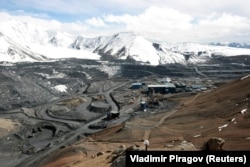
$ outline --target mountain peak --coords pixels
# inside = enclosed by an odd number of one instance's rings
[[[122,36],[120,37],[125,36],[140,36],[138,34],[132,31],[129,31],[125,32],[120,32],[113,35],[114,36]]]
[[[51,23],[53,26],[41,23],[41,25],[37,24],[35,20],[29,21],[16,20],[12,19],[5,22],[0,22],[0,37],[5,37],[1,39],[2,46],[0,44],[0,62],[4,57],[4,60],[14,55],[19,55],[13,53],[18,53],[24,57],[26,56],[30,57],[30,53],[37,53],[39,58],[31,57],[31,59],[35,58],[35,60],[43,60],[42,54],[49,58],[54,57],[61,56],[65,58],[79,55],[78,57],[83,58],[87,55],[91,55],[91,57],[101,57],[104,59],[115,59],[132,60],[143,62],[148,62],[153,65],[173,63],[179,63],[184,64],[189,63],[206,62],[215,54],[219,53],[223,56],[250,55],[250,49],[242,49],[242,47],[246,48],[250,46],[250,44],[235,43],[231,43],[221,46],[222,44],[207,45],[194,43],[173,43],[153,42],[134,32],[129,31],[127,32],[121,32],[107,36],[100,36],[92,38],[84,35],[78,35],[76,38],[75,35],[62,32],[56,30],[57,23]],[[57,50],[59,54],[54,54],[55,50]],[[25,50],[25,52],[21,52],[21,50]]]

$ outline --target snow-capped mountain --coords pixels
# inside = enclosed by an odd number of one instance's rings
[[[118,59],[132,59],[136,61],[145,62],[149,63],[153,65],[172,63],[185,63],[185,59],[183,55],[178,54],[170,52],[165,48],[159,44],[154,45],[152,42],[144,38],[143,37],[132,32],[121,32],[123,33],[118,33],[110,36],[93,38],[85,38],[80,36],[75,40],[71,46],[72,48],[81,49],[87,49],[91,50],[96,53]]]
[[[207,45],[195,43],[176,43],[156,42],[149,40],[138,34],[131,32],[123,32],[108,36],[102,36],[91,38],[86,37],[83,35],[75,35],[65,32],[58,31],[49,27],[45,27],[35,23],[26,21],[12,19],[5,22],[0,22],[0,61],[12,61],[16,62],[21,61],[42,61],[51,59],[72,58],[70,57],[77,58],[99,59],[101,58],[106,59],[110,58],[115,59],[132,60],[153,65],[175,63],[185,64],[190,63],[199,63],[209,61],[214,55],[221,56],[250,55],[250,49],[242,48],[237,48],[207,44]]]
[[[46,57],[42,55],[32,51],[28,48],[21,45],[22,44],[17,43],[9,38],[0,33],[0,60],[3,61],[17,62],[24,61],[43,61],[47,59]]]
[[[63,32],[56,31],[56,29],[50,29],[48,28],[35,23],[36,22],[32,22],[17,20],[9,20],[5,22],[0,22],[0,32],[6,36],[7,36],[13,40],[20,43],[30,45],[30,44],[47,45],[52,45],[60,47],[68,47],[70,43],[74,40],[75,36],[67,33]]]
[[[224,43],[219,42],[215,43],[210,43],[210,45],[219,46],[225,46],[239,48],[249,48],[250,50],[250,43],[244,43],[230,42]]]
[[[85,50],[77,51],[73,49],[69,49],[69,47],[75,39],[75,36],[68,33],[62,32],[58,32],[56,31],[31,22],[27,22],[18,20],[9,20],[5,22],[0,22],[0,61],[18,62],[23,61],[47,61],[51,59],[75,58],[99,59],[100,56],[89,51]]]
[[[210,60],[214,56],[229,56],[246,55],[250,55],[250,49],[236,48],[225,46],[217,46],[194,43],[175,43],[157,42],[153,42],[143,37],[132,32],[122,32],[124,33],[119,33],[109,36],[102,36],[94,38],[85,38],[81,36],[77,37],[75,41],[71,45],[71,47],[76,49],[83,50],[87,49],[103,56],[109,56],[113,58],[120,59],[131,59],[142,62],[146,62],[153,65],[175,63],[185,64],[188,63],[204,63]]]

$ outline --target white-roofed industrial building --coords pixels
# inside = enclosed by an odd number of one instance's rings
[[[176,93],[176,86],[174,84],[170,83],[164,83],[166,84],[156,85],[147,85],[147,92],[150,93],[154,93],[152,92],[157,93],[165,94],[172,93]]]

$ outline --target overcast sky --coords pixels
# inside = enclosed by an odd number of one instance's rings
[[[160,0],[0,0],[0,6],[1,16],[0,21],[6,20],[6,14],[22,19],[27,18],[22,16],[29,16],[41,19],[51,23],[51,20],[56,20],[56,25],[60,24],[61,29],[80,34],[85,34],[90,36],[107,35],[123,31],[133,31],[148,38],[165,41],[188,42],[250,42],[250,12],[249,8],[250,4],[250,0]],[[53,24],[48,24],[51,26],[56,26]]]

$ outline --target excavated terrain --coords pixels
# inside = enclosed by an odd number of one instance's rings
[[[235,58],[230,57],[225,60],[220,59],[216,60],[220,65],[209,64],[196,66],[192,65],[168,65],[154,66],[133,64],[117,61],[104,62],[100,61],[70,59],[58,61],[9,64],[11,63],[0,63],[0,147],[0,160],[2,166],[105,166],[110,166],[115,158],[113,152],[118,152],[125,148],[136,144],[139,149],[143,149],[143,141],[147,138],[150,142],[149,150],[201,150],[206,140],[214,136],[223,138],[226,142],[223,148],[227,150],[250,150],[250,128],[249,119],[250,77],[242,78],[250,74],[250,67],[247,61],[244,65],[234,64]],[[138,89],[131,89],[131,84],[137,82],[148,84],[159,84],[166,77],[171,78],[172,82],[184,83],[189,89],[180,89],[174,94],[148,93],[145,85]],[[190,89],[195,85],[203,85],[204,89]],[[144,111],[141,107],[140,101],[145,101],[147,105]]]

